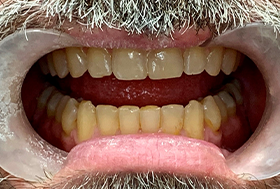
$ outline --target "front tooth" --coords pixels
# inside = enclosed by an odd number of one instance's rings
[[[166,105],[161,108],[161,131],[164,133],[173,134],[178,135],[180,132],[183,126],[184,108],[182,105]]]
[[[194,47],[192,48],[186,49],[184,53],[184,72],[188,75],[193,75],[202,73],[204,70],[207,62],[207,58],[205,53],[204,48],[200,47]]]
[[[226,122],[228,118],[227,112],[227,108],[225,104],[218,95],[214,95],[213,97],[220,111],[221,115],[222,123]]]
[[[184,124],[184,129],[186,132],[187,136],[192,138],[204,140],[204,116],[203,105],[199,102],[195,100],[191,100],[187,106],[185,107]]]
[[[53,57],[51,53],[47,55],[47,62],[48,66],[51,76],[53,76],[53,77],[57,75],[57,74],[54,67]]]
[[[227,75],[231,74],[233,70],[236,63],[237,51],[232,49],[225,49],[224,51],[223,62],[222,60],[221,70]]]
[[[225,86],[225,91],[226,91],[234,97],[237,104],[239,104],[239,105],[243,103],[243,97],[242,97],[240,92],[238,88],[232,83],[227,83]]]
[[[135,106],[123,106],[119,108],[119,116],[120,130],[122,134],[137,134],[140,128],[139,110],[139,107]]]
[[[81,77],[87,70],[87,59],[86,55],[82,49],[83,48],[73,47],[68,47],[70,48],[66,48],[66,53],[68,65],[68,68],[72,77],[75,78]]]
[[[77,125],[77,115],[79,103],[73,98],[72,98],[70,99],[69,99],[63,111],[62,116],[62,128],[66,135],[70,135],[71,131],[75,129]]]
[[[216,76],[218,75],[220,71],[223,58],[223,47],[213,47],[215,48],[211,48],[209,53],[207,57],[207,63],[205,67],[205,71],[210,75],[212,76]]]
[[[156,106],[144,106],[146,107],[141,107],[140,112],[140,117],[141,131],[144,133],[155,133],[159,131],[160,125],[160,108]]]
[[[114,49],[112,55],[112,66],[114,75],[119,79],[124,80],[131,80],[135,79],[139,80],[144,79],[147,77],[147,53],[143,51],[139,50],[131,49]]]
[[[221,114],[219,109],[216,103],[215,102],[214,98],[211,96],[206,96],[202,101],[203,106],[204,110],[204,119],[206,123],[212,131],[218,131],[221,125]]]
[[[88,71],[93,78],[100,78],[106,76],[108,76],[112,74],[112,67],[111,56],[107,50],[106,49],[96,48],[89,48],[87,52]]]
[[[103,135],[115,135],[119,128],[118,107],[117,109],[116,107],[109,105],[98,105],[96,108],[97,117],[97,121],[100,133]]]
[[[53,59],[54,67],[56,71],[58,76],[61,78],[62,78],[66,77],[69,72],[67,65],[67,60],[66,55],[64,50],[60,49],[61,50],[57,50],[52,53]]]
[[[183,58],[182,53],[180,49],[173,48],[169,48],[167,49],[159,50],[150,52],[148,58],[148,74],[151,79],[159,79],[172,78],[179,77],[182,75],[183,69]]]
[[[229,94],[229,93],[225,91],[222,91],[218,93],[218,95],[225,104],[227,108],[227,112],[228,116],[232,116],[236,114],[236,104],[234,100]]]
[[[44,109],[47,103],[49,98],[54,91],[55,89],[56,88],[52,86],[50,87],[49,87],[43,91],[38,100],[38,108],[40,109]]]
[[[87,140],[91,138],[97,125],[95,110],[95,106],[89,101],[82,101],[79,105],[77,116],[77,134],[79,142],[81,142]]]
[[[59,103],[63,96],[60,92],[57,92],[53,95],[52,96],[48,102],[47,107],[47,113],[48,117],[52,117],[55,116],[57,105],[58,107],[58,103]]]
[[[61,122],[63,111],[64,110],[66,105],[70,98],[70,96],[66,95],[64,96],[63,96],[58,105],[56,109],[56,111],[55,118],[58,123],[62,123]]]

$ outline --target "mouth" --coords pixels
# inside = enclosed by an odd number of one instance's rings
[[[257,129],[266,106],[266,85],[261,73],[250,58],[235,49],[219,46],[199,47],[199,42],[193,47],[172,46],[160,49],[156,45],[151,48],[122,48],[78,47],[66,47],[52,51],[39,58],[26,75],[21,91],[23,108],[27,117],[34,130],[48,143],[64,151],[69,152],[62,168],[54,178],[61,177],[67,177],[80,174],[100,172],[113,174],[130,172],[143,173],[153,172],[180,175],[204,175],[214,178],[225,178],[237,181],[237,175],[230,170],[226,163],[227,159],[232,157],[249,139]]]
[[[234,175],[223,164],[225,158],[242,146],[250,137],[256,129],[264,110],[266,97],[265,85],[261,74],[250,59],[238,51],[222,47],[192,47],[183,49],[177,48],[169,48],[149,50],[138,49],[79,47],[68,47],[48,53],[38,60],[30,70],[25,79],[22,89],[22,99],[25,112],[33,128],[41,137],[54,146],[70,153],[67,159],[67,171],[58,174],[69,174],[69,170],[82,170],[89,172],[155,172],[181,174],[207,175],[217,177],[222,175],[228,177]],[[253,98],[258,100],[258,111],[253,111],[252,106]],[[213,169],[217,164],[220,169]],[[147,158],[152,159],[151,163]],[[142,156],[144,160],[138,158]]]

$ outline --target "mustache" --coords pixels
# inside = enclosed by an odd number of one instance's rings
[[[100,28],[106,26],[110,28],[123,29],[132,34],[136,34],[157,35],[161,34],[169,36],[175,31],[183,31],[194,26],[197,30],[208,27],[212,30],[214,34],[218,35],[229,29],[240,27],[253,22],[261,22],[268,25],[272,25],[278,32],[280,28],[280,13],[279,9],[280,5],[279,1],[259,0],[206,0],[136,0],[67,0],[8,0],[0,6],[0,40],[8,35],[18,30],[23,30],[29,28],[49,28],[60,29],[66,21],[81,25],[91,29]]]

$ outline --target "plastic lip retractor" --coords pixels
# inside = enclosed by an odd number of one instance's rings
[[[19,32],[13,34],[0,41],[0,143],[0,167],[17,177],[30,181],[44,180],[48,174],[53,175],[57,173],[63,165],[67,157],[67,153],[52,146],[42,139],[32,128],[27,119],[22,106],[21,97],[21,88],[24,77],[32,65],[42,56],[56,49],[72,46],[80,46],[80,44],[70,36],[49,30],[36,29]],[[250,175],[245,179],[264,179],[272,177],[280,173],[280,125],[280,116],[278,115],[280,111],[280,39],[275,37],[280,34],[275,32],[273,27],[260,24],[251,24],[242,28],[238,28],[227,32],[216,38],[207,45],[210,46],[222,46],[236,49],[245,54],[253,60],[259,68],[263,75],[267,86],[267,106],[263,117],[257,130],[245,145],[227,158],[227,164],[237,175]]]
[[[0,129],[0,167],[9,173],[17,177],[30,181],[37,181],[46,179],[46,175],[52,175],[58,172],[61,168],[67,157],[67,153],[52,146],[41,138],[33,129],[27,119],[22,106],[21,97],[21,87],[26,74],[32,65],[41,57],[49,52],[59,48],[63,48],[67,46],[79,46],[79,44],[70,36],[49,30],[34,29],[21,32],[17,32],[3,39],[0,43]]]
[[[266,26],[262,24],[250,24],[245,27],[236,29],[228,32],[210,42],[208,45],[217,46],[217,45],[232,48],[238,50],[246,55],[257,65],[263,76],[266,84],[267,94],[266,107],[262,118],[257,129],[251,138],[239,149],[227,158],[227,164],[231,170],[242,178],[250,180],[260,180],[270,178],[280,174],[280,94],[280,43],[279,32],[275,30],[272,26]]]

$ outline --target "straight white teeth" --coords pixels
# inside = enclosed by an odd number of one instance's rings
[[[110,105],[99,105],[96,107],[89,101],[83,101],[79,102],[73,98],[63,95],[52,87],[48,87],[39,98],[37,107],[41,110],[45,108],[49,117],[54,117],[57,122],[61,123],[64,133],[69,136],[74,130],[76,132],[78,143],[90,139],[95,133],[103,135],[128,134],[135,134],[140,132],[145,133],[155,133],[159,132],[177,135],[183,132],[189,137],[199,139],[204,139],[205,127],[209,127],[215,134],[220,128],[221,124],[227,121],[230,116],[234,116],[236,112],[236,107],[237,101],[243,100],[239,90],[240,85],[238,81],[234,80],[226,85],[217,95],[204,97],[200,102],[196,100],[191,100],[185,108],[181,105],[172,104],[161,107],[153,106],[146,106],[140,108],[136,106],[122,106],[118,108]]]
[[[192,75],[199,74],[205,71],[212,76],[217,76],[222,70],[227,76],[236,70],[243,60],[243,55],[235,50],[221,47],[213,47],[209,48],[195,47],[189,48],[184,50],[175,48],[171,48],[147,51],[135,49],[115,49],[111,50],[98,48],[86,48],[70,47],[63,49],[57,50],[45,56],[38,61],[42,71],[45,75],[49,73],[53,76],[57,75],[61,78],[64,78],[70,71],[70,75],[75,78],[80,77],[87,71],[88,71],[92,78],[99,78],[113,74],[120,80],[141,80],[147,77],[156,80],[161,79],[176,78],[181,76],[183,72],[188,75]]]

